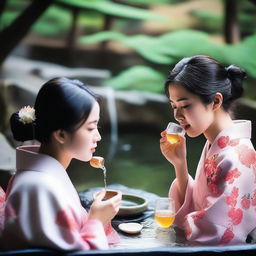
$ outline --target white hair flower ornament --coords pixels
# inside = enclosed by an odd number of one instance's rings
[[[35,110],[34,108],[29,106],[24,106],[26,107],[21,108],[18,113],[19,119],[19,121],[23,123],[23,124],[27,124],[31,123],[36,120],[35,114]]]

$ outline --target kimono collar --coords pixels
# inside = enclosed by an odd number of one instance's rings
[[[57,173],[62,172],[63,174],[63,170],[66,174],[66,172],[63,166],[54,158],[48,155],[38,153],[39,149],[39,145],[29,145],[25,146],[21,146],[16,148],[16,164],[17,172],[19,172],[25,170],[30,170],[42,172],[49,172],[53,173],[53,172]]]
[[[225,147],[232,144],[238,144],[240,139],[251,139],[251,121],[247,120],[234,120],[232,125],[228,127],[223,130],[218,134],[210,148],[209,150],[210,144],[208,140],[206,143],[206,149],[208,149],[208,157],[210,153],[215,153],[221,150]]]

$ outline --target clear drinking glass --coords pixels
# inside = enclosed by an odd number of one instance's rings
[[[172,143],[170,144],[174,144],[178,142],[179,142],[179,138],[178,134],[186,135],[185,134],[185,130],[179,125],[177,123],[169,122],[167,127],[166,130],[167,134],[167,138],[168,142]]]
[[[156,221],[161,228],[167,229],[172,226],[173,223],[175,218],[175,204],[173,199],[171,198],[163,197],[156,199],[155,212],[154,216]]]

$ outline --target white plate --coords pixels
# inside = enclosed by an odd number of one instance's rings
[[[122,223],[118,225],[118,228],[122,231],[129,234],[135,234],[140,233],[143,227],[141,224],[137,223]]]

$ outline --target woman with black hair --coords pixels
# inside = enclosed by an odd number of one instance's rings
[[[73,158],[83,161],[89,161],[96,149],[97,143],[101,138],[97,127],[99,119],[100,108],[95,95],[88,87],[79,81],[65,78],[55,78],[44,84],[37,95],[34,108],[25,107],[11,116],[10,123],[14,138],[18,141],[37,140],[41,143],[40,146],[33,145],[17,147],[16,152],[16,161],[17,171],[10,181],[6,194],[5,207],[5,217],[0,244],[6,249],[18,249],[32,247],[40,247],[65,250],[107,249],[109,242],[114,242],[118,240],[118,236],[111,227],[110,222],[117,212],[121,201],[121,193],[108,200],[102,201],[105,194],[105,189],[99,193],[93,203],[88,214],[82,206],[78,194],[65,171]]]
[[[175,199],[177,215],[174,223],[185,231],[188,240],[208,244],[232,244],[245,243],[248,236],[256,226],[256,154],[251,141],[251,122],[244,120],[232,120],[229,110],[233,102],[243,94],[242,84],[245,74],[239,67],[232,65],[227,68],[214,59],[208,56],[199,55],[181,60],[170,73],[165,84],[165,88],[176,119],[186,132],[188,137],[196,137],[202,134],[207,140],[202,153],[194,179],[189,175],[186,157],[186,138],[179,133],[179,142],[171,145],[167,140],[165,131],[161,132],[160,147],[162,153],[170,163],[174,166],[176,177],[169,190],[169,196]]]

